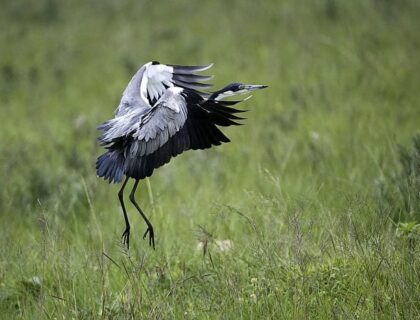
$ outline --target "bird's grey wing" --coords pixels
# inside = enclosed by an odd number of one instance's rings
[[[187,107],[185,98],[180,94],[184,89],[172,87],[168,89],[154,107],[145,112],[140,109],[134,109],[102,124],[98,129],[105,131],[99,139],[102,145],[107,147],[108,151],[99,158],[96,165],[98,176],[117,182],[121,181],[123,174],[136,179],[140,179],[151,174],[154,168],[153,163],[143,161],[150,155],[156,153],[157,150],[167,143],[169,139],[177,133],[185,123],[187,118]]]
[[[142,108],[134,108],[104,123],[97,128],[103,131],[103,133],[99,140],[103,146],[108,146],[116,142],[121,143],[121,139],[125,140],[125,146],[128,142],[131,145],[130,150],[126,150],[126,156],[133,157],[143,156],[153,152],[167,141],[170,137],[176,133],[185,122],[187,117],[187,110],[185,98],[180,94],[183,90],[182,88],[174,87],[167,89],[154,106],[146,109]]]
[[[184,97],[180,94],[184,89],[174,87],[167,90],[150,111],[143,116],[136,130],[131,133],[132,140],[130,143],[130,147],[126,149],[126,158],[132,158],[142,157],[152,153],[161,147],[183,127],[187,119],[187,103]]]
[[[145,110],[138,108],[133,109],[119,115],[112,119],[105,122],[96,128],[104,133],[98,138],[102,146],[105,146],[109,147],[117,142],[121,142],[121,139],[126,140],[136,131],[138,127],[146,113],[145,114]]]

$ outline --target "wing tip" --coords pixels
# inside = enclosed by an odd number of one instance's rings
[[[202,65],[186,66],[178,65],[168,64],[166,65],[182,72],[202,72],[207,70],[211,68],[214,64],[215,63],[211,63],[207,65]]]

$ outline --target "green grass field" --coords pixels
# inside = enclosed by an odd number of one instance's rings
[[[420,4],[417,0],[215,1],[62,1],[45,0],[39,1],[2,1],[0,15],[0,319],[420,319]],[[125,226],[117,197],[120,185],[109,185],[95,176],[95,159],[102,151],[97,142],[97,125],[112,117],[124,87],[138,67],[151,60],[177,64],[216,64],[211,70],[216,88],[233,81],[270,85],[240,107],[249,110],[245,126],[224,130],[233,142],[207,151],[186,152],[155,172],[151,179],[141,182],[137,197],[154,225],[157,239],[155,252],[142,238],[145,225],[126,197],[132,228],[131,251],[124,250],[119,239]],[[217,244],[224,240],[230,242],[224,248]]]

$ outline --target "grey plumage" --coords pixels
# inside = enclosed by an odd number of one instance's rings
[[[120,193],[120,199],[126,222],[126,230],[123,235],[124,241],[128,248],[129,240],[129,224],[123,201],[122,194],[128,178],[132,178],[136,180],[133,190],[133,196],[132,201],[148,225],[149,244],[154,246],[153,228],[134,199],[134,193],[139,180],[151,175],[155,169],[165,164],[173,157],[189,149],[204,149],[230,141],[217,126],[239,125],[236,121],[242,119],[235,114],[242,111],[231,107],[242,101],[227,101],[222,99],[231,96],[247,93],[266,86],[250,85],[245,85],[238,83],[233,83],[220,90],[210,93],[200,91],[212,87],[205,81],[212,80],[211,76],[200,75],[196,74],[208,69],[213,65],[201,66],[189,66],[165,65],[154,61],[146,64],[139,69],[132,78],[124,91],[120,102],[115,112],[115,117],[105,122],[97,128],[104,133],[97,139],[108,151],[99,157],[96,164],[97,175],[111,182],[121,182],[124,176],[127,176]]]

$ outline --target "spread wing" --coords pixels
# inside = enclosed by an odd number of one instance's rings
[[[126,158],[132,158],[141,157],[152,153],[162,146],[183,127],[188,117],[187,104],[185,98],[179,93],[184,89],[176,88],[169,88],[163,95],[149,112],[142,117],[142,120],[137,130],[132,133],[132,141],[130,147],[126,149]]]
[[[187,103],[184,97],[179,93],[184,89],[180,88],[170,87],[155,104],[152,108],[150,108],[145,112],[139,109],[135,109],[131,111],[106,122],[97,128],[105,132],[98,138],[102,145],[112,149],[114,145],[121,146],[121,141],[124,141],[124,145],[130,144],[130,148],[126,150],[126,157],[144,156],[155,151],[180,129],[185,122],[187,117]]]
[[[169,65],[160,64],[157,62],[149,62],[141,67],[131,79],[123,93],[120,103],[116,110],[116,116],[121,116],[134,110],[140,109],[145,112],[153,106],[166,91],[168,88],[177,87],[192,90],[199,94],[206,99],[210,94],[199,91],[211,87],[211,84],[203,83],[213,78],[210,76],[198,75],[197,73],[210,69],[212,64],[205,66],[191,66]]]
[[[201,72],[207,70],[212,67],[212,64],[205,66],[188,66],[170,65],[158,64],[157,62],[153,62],[146,65],[140,88],[140,95],[152,105],[162,96],[169,87],[178,87],[193,90],[203,96],[207,96],[207,94],[199,90],[211,88],[212,84],[202,83],[211,80],[212,76],[197,75],[196,72]]]
[[[105,132],[99,139],[102,144],[106,146],[109,151],[98,159],[97,166],[98,175],[110,180],[120,181],[123,173],[128,176],[137,179],[142,179],[152,174],[153,170],[165,164],[173,157],[189,149],[204,149],[230,141],[216,126],[223,126],[238,125],[232,120],[241,119],[234,114],[241,111],[230,107],[240,101],[220,101],[206,100],[199,94],[192,90],[175,87],[170,87],[147,113],[138,114],[133,112],[109,121],[98,128]]]
[[[184,103],[182,106],[182,111],[176,118],[172,118],[173,124],[155,126],[156,129],[149,138],[148,146],[144,147],[146,137],[136,143],[142,144],[142,147],[130,147],[130,155],[125,162],[125,174],[136,179],[142,179],[151,175],[155,169],[169,162],[171,158],[176,156],[185,151],[191,149],[204,149],[209,148],[213,145],[219,145],[230,141],[221,131],[217,126],[222,126],[239,125],[233,120],[242,119],[234,114],[242,111],[235,109],[230,106],[240,101],[224,101],[224,102],[204,100],[200,95],[186,89],[182,93]],[[153,123],[160,122],[160,116],[156,113]],[[176,127],[171,130],[172,125]],[[186,111],[186,117],[183,116]]]

